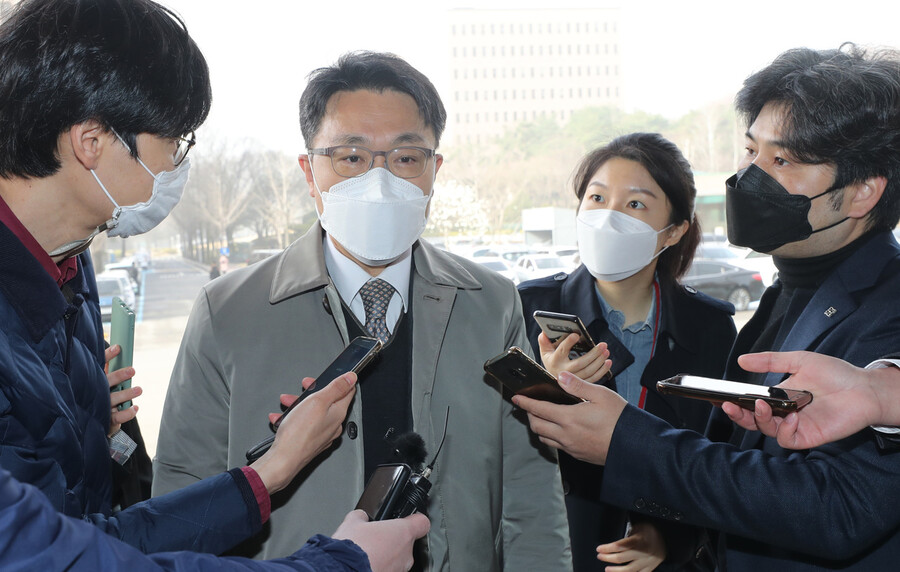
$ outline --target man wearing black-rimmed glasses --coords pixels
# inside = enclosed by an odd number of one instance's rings
[[[447,437],[431,478],[433,485],[427,511],[433,526],[415,567],[428,570],[565,570],[571,567],[562,491],[554,456],[538,446],[497,385],[484,379],[483,363],[513,345],[528,348],[519,299],[511,282],[478,265],[439,250],[419,238],[426,224],[435,178],[444,158],[435,152],[447,115],[432,83],[402,59],[386,53],[350,53],[331,66],[314,71],[300,101],[300,124],[308,151],[299,157],[320,222],[279,255],[209,283],[195,304],[169,389],[158,447],[155,493],[181,487],[236,461],[269,429],[256,415],[281,393],[297,393],[301,372],[322,371],[352,338],[362,335],[379,337],[385,345],[377,361],[363,372],[341,436],[327,456],[308,468],[275,502],[269,534],[248,550],[268,558],[288,551],[293,538],[306,534],[306,516],[315,514],[318,525],[340,522],[341,510],[352,507],[360,497],[367,478],[378,464],[394,461],[392,437],[413,431],[422,436],[430,453],[437,451],[449,407]]]

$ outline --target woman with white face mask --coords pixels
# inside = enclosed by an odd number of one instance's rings
[[[576,222],[582,265],[571,273],[525,282],[519,286],[530,342],[545,366],[554,376],[566,370],[588,381],[607,384],[633,404],[651,412],[675,425],[703,432],[710,409],[706,403],[658,394],[655,381],[683,373],[721,378],[735,333],[732,306],[683,286],[677,281],[688,269],[701,236],[700,226],[694,214],[695,188],[690,165],[674,144],[657,134],[637,133],[622,136],[584,156],[574,175],[574,191],[580,202]],[[599,501],[602,469],[560,453],[560,462],[564,483],[575,571],[603,570],[606,565],[631,563],[639,569],[654,569],[664,561],[681,569],[712,569],[713,559],[704,551],[679,554],[679,548],[696,546],[682,535],[700,532],[622,510]],[[578,315],[598,346],[580,356],[571,350],[579,338],[575,333],[552,344],[531,316],[536,309]]]

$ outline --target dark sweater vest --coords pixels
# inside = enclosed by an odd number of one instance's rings
[[[359,379],[358,390],[361,396],[362,406],[363,439],[365,466],[364,482],[368,482],[369,478],[379,464],[401,462],[392,451],[391,438],[412,430],[411,398],[412,318],[411,308],[401,316],[390,339],[373,362],[363,372]],[[350,339],[370,335],[346,306],[342,305]]]

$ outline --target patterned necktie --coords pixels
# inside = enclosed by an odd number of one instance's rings
[[[389,283],[381,279],[375,279],[367,282],[360,288],[359,292],[364,305],[366,319],[365,328],[370,335],[380,340],[382,344],[386,344],[390,336],[385,320],[388,305],[395,290]]]

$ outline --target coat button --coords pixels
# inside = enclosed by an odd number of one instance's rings
[[[324,308],[329,315],[332,315],[332,310],[327,295],[325,295],[324,294],[322,303]]]
[[[358,428],[356,423],[351,421],[347,425],[347,434],[350,439],[356,439],[358,435]]]
[[[563,480],[562,483],[564,495],[568,495],[570,492],[570,484],[567,480]]]
[[[641,510],[645,508],[646,506],[646,501],[642,498],[638,498],[638,499],[634,501],[633,506],[637,509]]]

